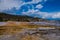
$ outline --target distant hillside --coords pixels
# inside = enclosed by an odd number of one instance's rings
[[[39,18],[33,17],[32,17],[25,15],[13,15],[4,13],[0,13],[0,21],[16,21],[27,22],[34,22],[39,21],[37,22],[42,21],[44,20]]]
[[[40,18],[36,17],[33,17],[25,15],[13,15],[5,13],[0,13],[0,22],[10,21],[14,21],[25,22],[41,22],[39,21],[43,22],[41,21],[46,22],[59,22],[60,24],[60,21],[50,20]]]

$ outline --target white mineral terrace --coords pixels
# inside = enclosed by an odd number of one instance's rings
[[[21,24],[19,23],[25,23],[32,24],[41,25],[39,24],[44,25],[51,25],[60,26],[60,24],[58,23],[54,23],[42,22],[0,22],[0,26],[1,26],[5,25],[9,23],[13,23],[17,25]]]

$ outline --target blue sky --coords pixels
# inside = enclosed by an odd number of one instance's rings
[[[5,12],[9,14],[18,15],[27,15],[41,18],[48,19],[56,19],[54,20],[59,19],[60,19],[60,0],[0,0],[0,12]]]

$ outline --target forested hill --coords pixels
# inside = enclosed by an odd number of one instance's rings
[[[13,15],[5,13],[0,13],[0,21],[16,21],[27,22],[38,22],[36,21],[40,22],[38,21],[43,21],[45,20],[40,18],[34,17],[33,17],[25,15]]]
[[[0,13],[0,22],[10,21],[14,21],[25,22],[53,22],[58,23],[56,22],[60,23],[60,21],[53,20],[49,20],[36,17],[33,17],[25,15],[13,15],[5,13]]]

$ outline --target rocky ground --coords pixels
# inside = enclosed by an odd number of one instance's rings
[[[3,25],[0,25],[0,40],[60,40],[60,30],[56,29],[56,27],[55,26],[51,26],[47,25],[49,26],[45,25],[47,26],[43,25],[45,26],[39,24],[39,25],[34,24],[34,23],[23,22],[19,23],[21,22],[18,23],[14,22],[8,22],[3,24],[2,22]],[[60,26],[59,25],[59,27],[60,27]]]
[[[60,40],[60,35],[57,33],[43,33],[45,32],[41,33],[40,31],[27,29],[23,29],[23,30],[14,34],[7,35],[9,34],[5,35],[0,35],[0,40]],[[57,34],[58,34],[58,35],[57,36]]]

